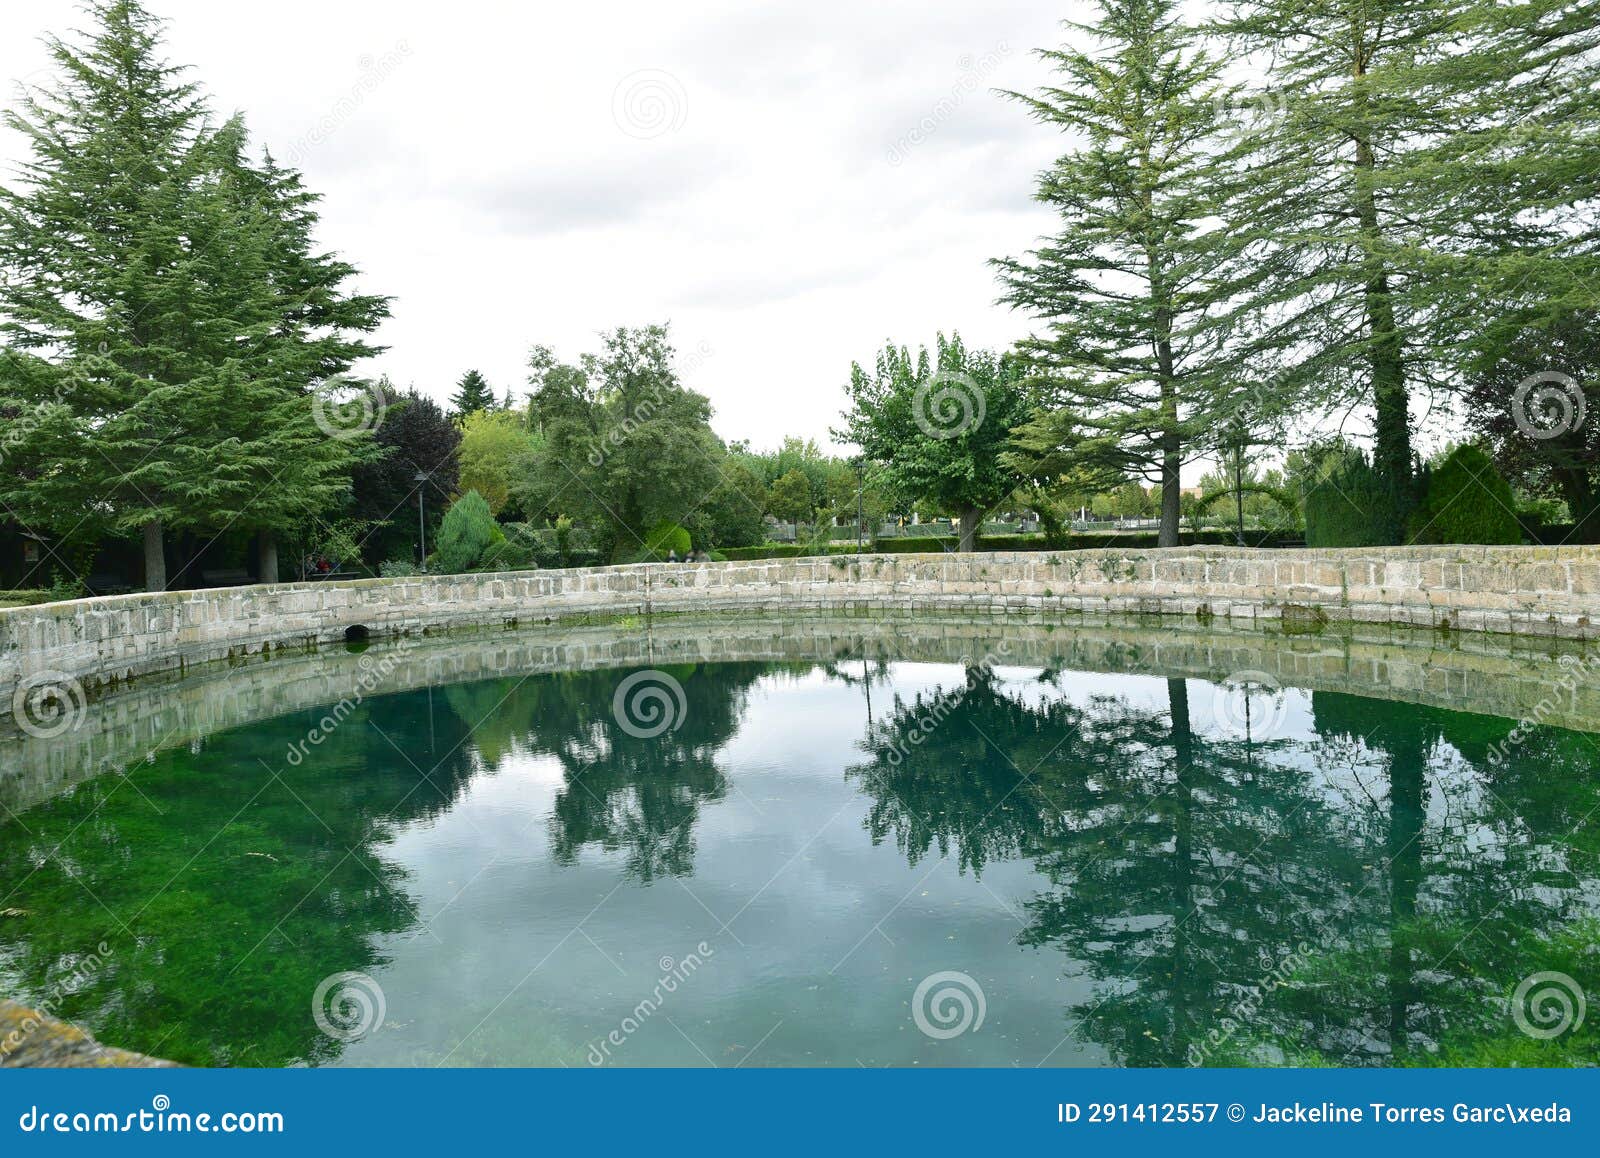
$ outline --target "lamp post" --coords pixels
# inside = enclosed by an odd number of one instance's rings
[[[426,575],[426,539],[424,505],[425,484],[431,478],[427,473],[419,469],[414,475],[414,479],[418,484],[419,532],[420,571]]]
[[[858,478],[858,510],[857,525],[858,537],[857,554],[861,554],[863,549],[864,529],[864,455],[856,459],[856,466]]]

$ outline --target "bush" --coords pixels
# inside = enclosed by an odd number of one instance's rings
[[[669,521],[662,521],[654,526],[646,536],[644,551],[647,559],[651,557],[665,559],[670,552],[676,552],[677,557],[681,559],[688,555],[692,546],[692,540],[688,531],[677,523]]]
[[[1393,545],[1399,541],[1399,528],[1403,525],[1406,502],[1373,467],[1365,454],[1357,448],[1343,448],[1323,459],[1321,478],[1306,490],[1304,500],[1307,545],[1311,547],[1355,547]]]
[[[381,563],[379,570],[381,576],[387,578],[408,577],[418,575],[418,568],[410,560],[400,559],[392,559]]]
[[[1051,548],[1045,535],[998,535],[979,537],[978,552],[1001,551],[1043,552],[1048,550],[1121,549],[1155,548],[1158,538],[1156,531],[1130,533],[1072,534],[1066,547]],[[723,549],[713,556],[731,560],[770,559],[856,554],[856,543],[852,542],[834,543],[825,550],[813,544],[767,544],[757,547]],[[884,538],[864,546],[864,553],[942,553],[953,550],[957,541],[954,536]],[[1251,547],[1270,548],[1298,546],[1302,544],[1301,533],[1289,530],[1249,530],[1246,537]],[[1235,533],[1229,529],[1182,533],[1179,541],[1184,545],[1236,545]]]
[[[1523,532],[1514,512],[1514,498],[1510,486],[1482,449],[1468,445],[1456,448],[1432,474],[1422,502],[1412,514],[1408,528],[1410,541],[1433,544],[1520,544]]]
[[[492,543],[503,541],[504,536],[495,520],[485,499],[476,490],[470,490],[451,505],[441,523],[435,555],[436,569],[442,573],[457,574],[472,570]]]

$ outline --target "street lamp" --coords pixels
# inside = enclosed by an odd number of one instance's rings
[[[855,463],[858,479],[857,555],[863,551],[864,527],[864,456],[858,456]]]
[[[419,533],[420,567],[421,573],[426,574],[426,540],[424,506],[425,485],[431,477],[427,473],[419,469],[414,475],[414,479],[418,484]]]

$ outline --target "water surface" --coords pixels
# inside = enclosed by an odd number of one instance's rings
[[[871,660],[700,663],[530,674],[368,695],[348,711],[300,710],[165,748],[20,812],[0,827],[0,991],[45,1005],[115,1044],[197,1065],[814,1065],[1559,1064],[1597,1060],[1594,1020],[1546,1041],[1521,1031],[1506,1001],[1526,976],[1555,971],[1598,994],[1600,747],[1584,732],[1538,727],[1512,738],[1513,720],[1333,691],[1006,663],[1003,657],[903,661]]]

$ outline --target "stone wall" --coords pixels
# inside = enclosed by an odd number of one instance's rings
[[[1140,622],[1124,616],[1086,616],[1074,621],[1092,630],[1064,630],[1054,622],[1028,616],[957,615],[946,612],[936,616],[887,613],[841,618],[834,615],[679,617],[598,625],[563,624],[512,633],[495,630],[433,640],[391,639],[359,651],[338,647],[251,657],[184,677],[154,676],[110,689],[87,704],[71,729],[54,736],[30,735],[0,712],[0,814],[19,813],[98,775],[126,771],[159,750],[190,745],[214,734],[275,717],[426,687],[564,671],[747,661],[860,664],[883,660],[960,663],[991,657],[998,666],[1226,680],[1245,671],[1287,687],[1347,693],[1512,718],[1534,717],[1547,724],[1600,733],[1600,656],[1583,663],[1551,641],[1370,626],[1335,632],[1267,636],[1243,626],[1203,625],[1189,617]]]
[[[174,1063],[103,1045],[81,1028],[58,1020],[45,1013],[0,998],[0,1068],[161,1068],[172,1067]]]
[[[1593,639],[1600,614],[1600,548],[1432,547],[1335,550],[1190,548],[955,555],[876,555],[721,563],[659,564],[485,575],[383,579],[120,596],[0,611],[0,697],[35,672],[63,673],[90,684],[344,638],[347,628],[365,628],[374,636],[489,626],[518,627],[564,620],[707,612],[778,613],[878,609],[911,612],[1025,613],[1063,621],[1082,614],[1182,615],[1202,621],[1315,630],[1330,624],[1392,624],[1579,640]]]

